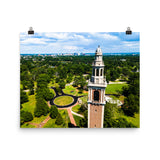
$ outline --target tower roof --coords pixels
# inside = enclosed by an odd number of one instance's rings
[[[100,45],[98,45],[98,49],[97,47],[95,54],[96,52],[96,55],[102,55],[102,51],[100,47]]]

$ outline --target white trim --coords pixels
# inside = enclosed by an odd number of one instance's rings
[[[92,87],[91,90],[91,94],[90,101],[92,102],[93,101],[92,96]]]
[[[104,104],[102,107],[102,115],[101,124],[101,128],[103,128],[104,116]]]
[[[101,104],[102,102],[102,92],[103,90],[101,88]]]
[[[88,128],[90,128],[90,104],[88,104]]]

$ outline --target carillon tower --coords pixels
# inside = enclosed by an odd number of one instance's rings
[[[105,98],[105,89],[107,86],[106,80],[104,77],[104,63],[102,59],[102,51],[99,45],[95,53],[95,59],[93,63],[92,64],[92,73],[91,80],[89,80],[88,85],[88,128],[103,128],[104,112]]]

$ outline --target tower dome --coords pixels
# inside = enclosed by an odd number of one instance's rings
[[[100,47],[100,45],[98,45],[98,48],[96,50],[96,55],[102,55],[102,51]]]

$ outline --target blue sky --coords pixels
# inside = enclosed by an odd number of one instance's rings
[[[133,32],[132,35],[126,35],[125,32],[41,32],[37,33],[33,34],[35,35],[29,35],[26,33],[21,33],[20,36],[20,54],[31,54],[35,53],[36,54],[43,53],[47,54],[54,53],[72,53],[77,52],[90,53],[94,53],[98,45],[100,45],[103,53],[116,53],[135,52],[139,52],[139,47],[140,37],[139,32]]]

